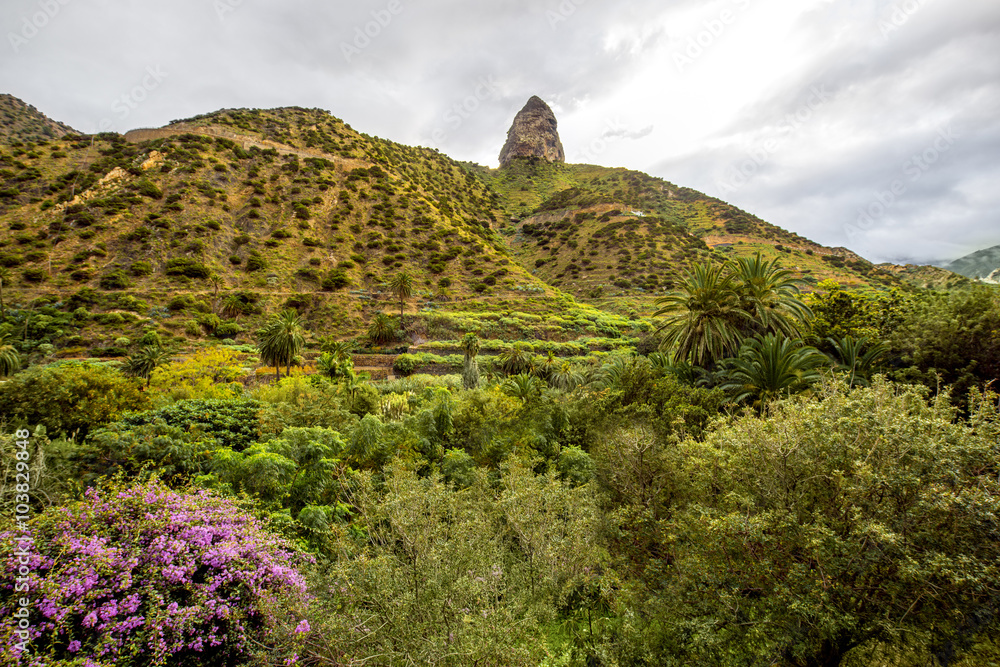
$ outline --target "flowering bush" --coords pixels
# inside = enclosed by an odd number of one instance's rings
[[[100,490],[89,489],[84,500],[61,508],[52,508],[34,518],[28,526],[33,542],[18,562],[19,532],[0,532],[0,663],[7,665],[80,665],[91,666],[292,664],[296,659],[295,650],[310,627],[300,614],[309,600],[304,581],[296,569],[304,560],[281,539],[264,531],[258,522],[233,503],[205,491],[187,495],[170,490],[157,479],[130,487],[118,482]],[[24,653],[14,612],[25,595],[30,599],[29,643]],[[19,569],[27,559],[29,593],[15,592]]]

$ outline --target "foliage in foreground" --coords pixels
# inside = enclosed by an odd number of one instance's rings
[[[716,430],[704,443],[687,442],[654,477],[664,520],[648,521],[634,504],[620,527],[633,537],[619,543],[638,584],[627,613],[633,629],[615,649],[629,664],[776,664],[806,667],[871,664],[872,655],[905,656],[944,664],[996,630],[1000,596],[1000,483],[998,473],[1000,423],[996,394],[977,400],[968,424],[956,423],[945,396],[929,405],[921,392],[878,381],[869,389],[830,388],[819,401],[779,403],[766,417],[746,416]]]
[[[511,459],[498,479],[491,481],[483,471],[472,471],[465,488],[453,486],[437,475],[424,479],[399,464],[386,471],[383,484],[367,473],[362,476],[351,498],[359,514],[352,530],[340,526],[335,539],[337,557],[324,572],[324,590],[321,594],[322,618],[313,623],[330,644],[312,647],[314,657],[324,660],[380,656],[380,664],[462,665],[539,665],[547,653],[544,629],[558,623],[578,627],[587,614],[600,615],[599,589],[602,551],[594,539],[598,518],[590,486],[571,488],[553,474],[537,475],[521,461]]]
[[[263,530],[259,523],[232,502],[203,491],[187,494],[171,491],[155,479],[132,487],[120,482],[87,492],[85,499],[63,508],[52,508],[32,519],[29,530],[33,541],[27,548],[31,600],[31,654],[21,658],[15,637],[17,600],[25,594],[14,591],[18,568],[18,533],[9,530],[0,534],[4,555],[0,593],[0,647],[5,665],[69,665],[85,659],[94,666],[279,664],[295,655],[298,636],[309,627],[299,622],[308,603],[304,578],[295,569],[304,562],[285,542]]]

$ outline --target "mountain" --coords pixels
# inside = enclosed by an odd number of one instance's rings
[[[980,279],[991,282],[998,282],[998,277],[997,273],[1000,268],[1000,245],[977,251],[946,264],[944,268],[972,279]]]
[[[0,143],[0,271],[7,305],[52,304],[81,314],[74,343],[79,349],[108,348],[118,336],[139,335],[150,326],[190,345],[205,335],[244,338],[266,313],[293,306],[306,316],[312,331],[344,337],[364,333],[374,313],[398,308],[388,288],[389,278],[404,270],[415,278],[406,330],[416,339],[455,339],[471,329],[486,336],[572,339],[584,332],[642,330],[638,316],[653,312],[655,298],[671,288],[694,263],[757,253],[776,258],[808,283],[832,278],[843,284],[878,287],[905,283],[890,269],[875,266],[844,248],[826,248],[714,198],[636,171],[566,163],[535,154],[511,158],[498,170],[456,161],[433,149],[407,146],[360,133],[326,111],[293,107],[269,110],[227,109],[155,128],[83,137],[72,133],[53,140]]]
[[[67,134],[76,134],[75,130],[65,124],[52,120],[40,112],[36,108],[9,94],[0,94],[0,114],[3,118],[0,122],[0,140],[7,142],[16,141],[35,141],[56,139]]]
[[[515,117],[507,135],[507,140],[500,153],[499,160],[501,168],[508,166],[514,160],[520,158],[538,158],[550,162],[565,162],[565,153],[557,131],[557,120],[550,107],[539,97],[533,95]]]

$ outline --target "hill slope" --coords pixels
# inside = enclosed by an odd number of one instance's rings
[[[843,248],[828,248],[780,228],[715,198],[636,171],[587,165],[550,163],[525,158],[498,170],[470,166],[499,195],[507,225],[501,229],[519,259],[542,279],[579,297],[597,298],[615,296],[641,297],[669,290],[693,263],[761,253],[768,257],[780,256],[783,263],[809,284],[832,278],[846,285],[899,285],[899,278]]]
[[[995,246],[977,251],[951,262],[944,267],[948,270],[973,279],[984,279],[990,276],[1000,268],[1000,246]]]
[[[36,108],[9,94],[0,94],[0,139],[6,142],[17,141],[41,141],[54,139],[76,132],[71,127],[53,120],[41,113]]]
[[[360,133],[323,110],[285,108],[269,110],[228,109],[150,129],[85,137],[70,133],[56,140],[0,143],[0,270],[9,300],[17,306],[49,303],[64,308],[131,313],[130,335],[147,326],[167,329],[189,341],[208,333],[232,339],[282,307],[297,307],[314,332],[350,336],[364,331],[375,312],[396,308],[386,282],[401,270],[414,276],[412,335],[449,338],[471,329],[493,336],[563,338],[602,328],[596,321],[605,315],[571,297],[632,317],[652,312],[654,298],[672,287],[692,263],[760,252],[778,257],[808,283],[830,278],[847,285],[902,285],[892,267],[876,267],[845,249],[824,248],[714,198],[635,171],[517,158],[500,171],[457,162],[433,149],[406,146]],[[77,344],[108,346],[113,331],[86,326]],[[465,317],[499,318],[487,326]],[[635,319],[624,319],[611,327],[632,327]],[[20,110],[29,122],[37,112]]]

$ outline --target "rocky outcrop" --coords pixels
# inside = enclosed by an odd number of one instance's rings
[[[550,162],[565,162],[565,153],[557,132],[557,122],[554,114],[548,105],[537,96],[532,96],[515,117],[507,136],[507,140],[499,156],[500,168],[504,167],[516,158],[533,157],[540,158]]]

